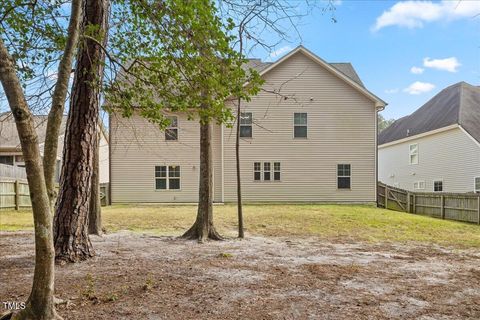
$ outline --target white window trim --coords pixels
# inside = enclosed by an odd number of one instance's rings
[[[155,165],[154,168],[154,190],[157,192],[162,192],[169,191],[173,192],[182,190],[182,173],[183,171],[181,166],[179,165]],[[180,187],[177,189],[170,189],[169,186],[169,179],[170,181],[169,172],[169,167],[171,166],[180,167],[180,175],[178,178],[176,177],[172,179],[178,179]],[[156,177],[155,174],[155,167],[157,167],[158,166],[165,166],[166,168],[166,177],[164,178]],[[157,189],[156,186],[156,180],[159,179],[165,179],[166,181],[166,189]]]
[[[433,181],[432,188],[433,192],[442,192],[444,191],[443,188],[444,187],[443,182],[444,182],[443,179],[436,179],[434,180]],[[437,182],[441,182],[442,184],[442,191],[435,191],[435,183]]]
[[[170,116],[167,116],[167,118],[176,118],[176,126],[172,126],[170,125],[166,128],[165,129],[165,141],[168,142],[174,142],[179,141],[179,121],[178,116],[174,115]],[[177,131],[177,135],[176,139],[167,139],[167,130],[170,129],[176,129]]]
[[[480,176],[476,176],[475,178],[474,176],[474,191],[475,193],[480,192],[480,189],[477,189],[476,186],[476,180],[479,179],[480,179]]]
[[[419,181],[414,181],[413,185],[413,189],[416,190],[425,190],[426,185],[426,181],[424,180],[417,180]],[[423,188],[420,188],[421,183],[423,183]],[[418,188],[415,188],[415,184],[418,184]]]
[[[336,166],[336,173],[337,179],[336,177],[337,190],[352,190],[352,164],[350,163],[337,163]],[[338,166],[340,165],[349,165],[350,167],[350,175],[348,176],[339,176],[338,173]],[[339,188],[338,182],[339,178],[338,180],[339,177],[349,177],[350,179],[350,187],[348,188]]]
[[[253,139],[254,132],[253,131],[253,112],[240,112],[240,118],[242,114],[250,114],[251,116],[251,124],[249,125],[243,124],[242,126],[240,119],[238,121],[239,121],[240,129],[240,133],[241,131],[241,127],[244,126],[250,126],[251,128],[251,137],[244,137],[240,136],[241,139]]]
[[[277,182],[281,182],[283,174],[282,173],[282,163],[281,161],[277,161],[273,160],[275,161],[253,161],[253,182],[256,183],[264,182],[266,183]],[[270,163],[270,180],[264,180],[264,171],[265,173],[264,167],[264,163]],[[280,180],[274,180],[274,173],[276,172],[280,172]],[[275,171],[274,164],[276,163],[280,163],[280,171]],[[260,180],[255,180],[255,172],[260,172]],[[255,168],[255,163],[260,163],[260,171],[256,171]]]
[[[309,133],[309,128],[308,130],[309,125],[308,116],[308,112],[293,112],[292,117],[293,128],[292,132],[292,136],[294,140],[304,140],[308,139]],[[304,125],[296,125],[295,122],[295,114],[303,114],[303,113],[307,115],[307,123]],[[307,136],[305,137],[295,137],[295,127],[298,126],[306,126],[307,132]]]
[[[409,164],[412,165],[417,165],[419,162],[419,148],[418,143],[412,143],[414,144],[409,144]],[[411,148],[412,146],[416,146],[416,153],[412,153]],[[416,155],[416,162],[412,162],[412,155]]]

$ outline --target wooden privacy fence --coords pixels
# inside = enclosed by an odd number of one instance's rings
[[[31,204],[28,184],[26,180],[0,179],[0,209],[13,209],[18,210],[23,208],[27,208],[31,207]],[[110,205],[109,192],[109,183],[101,183],[100,186],[100,191],[101,205],[103,206]]]
[[[3,177],[15,179],[26,179],[26,172],[25,168],[11,165],[1,164],[0,165],[0,177]]]
[[[472,193],[451,193],[437,192],[433,193],[413,192],[389,186],[379,182],[377,188],[377,206],[392,210],[424,215],[444,219],[468,222],[480,224],[480,194]]]

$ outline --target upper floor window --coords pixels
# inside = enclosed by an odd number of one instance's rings
[[[409,147],[409,163],[412,164],[418,164],[418,144],[410,144]]]
[[[180,166],[155,166],[155,186],[156,190],[180,190]]]
[[[475,177],[474,181],[475,187],[475,192],[479,192],[480,194],[480,177]]]
[[[307,125],[307,113],[294,113],[294,138],[307,138],[307,130],[308,132]]]
[[[434,189],[433,192],[442,192],[443,190],[443,181],[441,180],[437,180],[433,182],[434,186],[433,185]]]
[[[251,138],[252,136],[252,122],[253,124],[252,118],[252,114],[251,112],[247,112],[245,113],[240,113],[240,137],[247,138]]]
[[[169,141],[173,141],[178,140],[178,120],[177,116],[170,116],[166,118],[168,118],[170,122],[169,126],[165,129],[165,140]]]
[[[338,164],[337,167],[337,188],[340,189],[350,189],[351,187],[351,165],[349,164]]]

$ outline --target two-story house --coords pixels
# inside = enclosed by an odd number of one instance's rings
[[[480,87],[474,86],[464,82],[460,82],[444,89],[412,114],[396,121],[379,134],[379,180],[389,185],[412,191],[423,192],[480,192]]]
[[[350,63],[327,63],[301,45],[274,63],[263,63],[258,60],[251,60],[249,64],[257,69],[265,81],[262,91],[249,102],[243,102],[241,118],[241,171],[243,199],[248,202],[376,202],[376,186],[377,112],[385,107],[386,103],[366,89]],[[111,198],[113,203],[150,202],[196,202],[198,198],[199,164],[199,125],[197,121],[189,121],[184,114],[170,114],[172,125],[163,133],[155,125],[136,115],[126,119],[114,113],[110,117]],[[213,130],[214,202],[236,202],[235,129],[215,124]]]

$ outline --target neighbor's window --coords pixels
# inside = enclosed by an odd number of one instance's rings
[[[176,190],[180,189],[180,166],[155,166],[155,186],[156,190]]]
[[[338,189],[350,189],[351,187],[351,165],[349,164],[338,164],[337,167],[337,185]]]
[[[409,147],[409,163],[412,164],[418,164],[418,144],[410,144]]]
[[[177,116],[168,116],[170,117],[166,117],[170,120],[170,122],[169,126],[165,129],[165,139],[169,141],[173,141],[178,140],[178,120]]]
[[[254,162],[254,180],[257,181],[261,181],[261,162]]]
[[[264,177],[264,181],[270,181],[271,179],[271,166],[270,162],[265,162],[263,163],[264,167],[263,175]]]
[[[294,138],[307,138],[307,130],[308,132],[307,125],[307,113],[294,113]]]
[[[14,158],[13,156],[0,156],[0,164],[2,164],[13,165],[14,161],[13,162]]]
[[[480,193],[480,177],[476,177],[474,181],[475,183],[475,192],[476,192]]]
[[[247,138],[251,138],[252,136],[252,114],[251,112],[248,112],[244,113],[240,113],[240,137]]]
[[[274,181],[280,181],[281,179],[281,166],[280,162],[274,162]]]
[[[425,188],[425,181],[418,181],[414,182],[414,190],[424,190]]]
[[[434,192],[442,192],[443,190],[443,181],[439,180],[435,181],[434,182]]]

